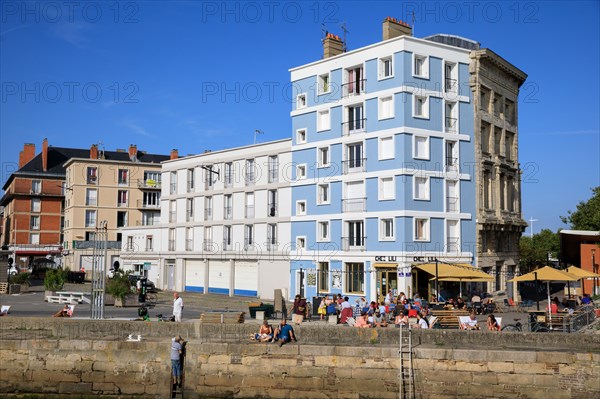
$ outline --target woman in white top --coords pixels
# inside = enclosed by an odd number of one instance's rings
[[[429,327],[428,323],[427,322],[420,313],[417,313],[417,319],[418,321],[416,326],[419,328],[428,329]]]

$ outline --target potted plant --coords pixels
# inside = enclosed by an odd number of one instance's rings
[[[30,285],[30,279],[31,273],[27,272],[22,272],[24,273],[19,273],[15,275],[11,278],[11,284],[20,285],[20,293],[27,292]]]
[[[45,274],[44,281],[45,293],[45,297],[54,295],[56,291],[58,291],[62,289],[64,285],[68,271],[60,269],[47,269]]]
[[[105,292],[113,296],[115,301],[114,305],[117,307],[124,307],[127,303],[127,298],[132,295],[132,290],[128,275],[123,273],[119,271],[114,274],[114,276],[106,281],[106,285]]]

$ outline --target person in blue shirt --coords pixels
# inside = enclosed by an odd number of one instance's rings
[[[182,337],[178,335],[172,339],[171,352],[172,377],[173,377],[173,386],[177,386],[181,387],[181,377],[182,375],[181,360],[184,349],[185,342]]]
[[[282,319],[279,328],[276,329],[275,335],[275,339],[279,341],[279,345],[280,347],[286,343],[291,342],[292,338],[296,343],[297,341],[292,326],[287,324],[285,319]]]
[[[592,299],[590,298],[589,294],[583,294],[583,298],[581,298],[581,302],[584,306],[585,305],[592,303]]]

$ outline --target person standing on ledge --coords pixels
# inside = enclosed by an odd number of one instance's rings
[[[182,299],[176,291],[173,295],[174,297],[173,310],[173,314],[175,318],[175,322],[181,322],[182,320],[183,301]]]

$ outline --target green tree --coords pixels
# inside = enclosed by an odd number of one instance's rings
[[[577,210],[573,212],[568,210],[568,216],[561,216],[562,223],[569,224],[571,229],[578,230],[600,231],[600,186],[599,186],[592,189],[593,195],[589,200],[585,202],[581,201],[577,206]]]
[[[548,257],[557,258],[560,248],[560,243],[559,232],[555,233],[548,229],[542,229],[539,234],[534,234],[532,239],[530,236],[522,236],[519,243],[521,264],[521,272],[524,273],[531,271],[536,267],[543,266],[548,263]]]

